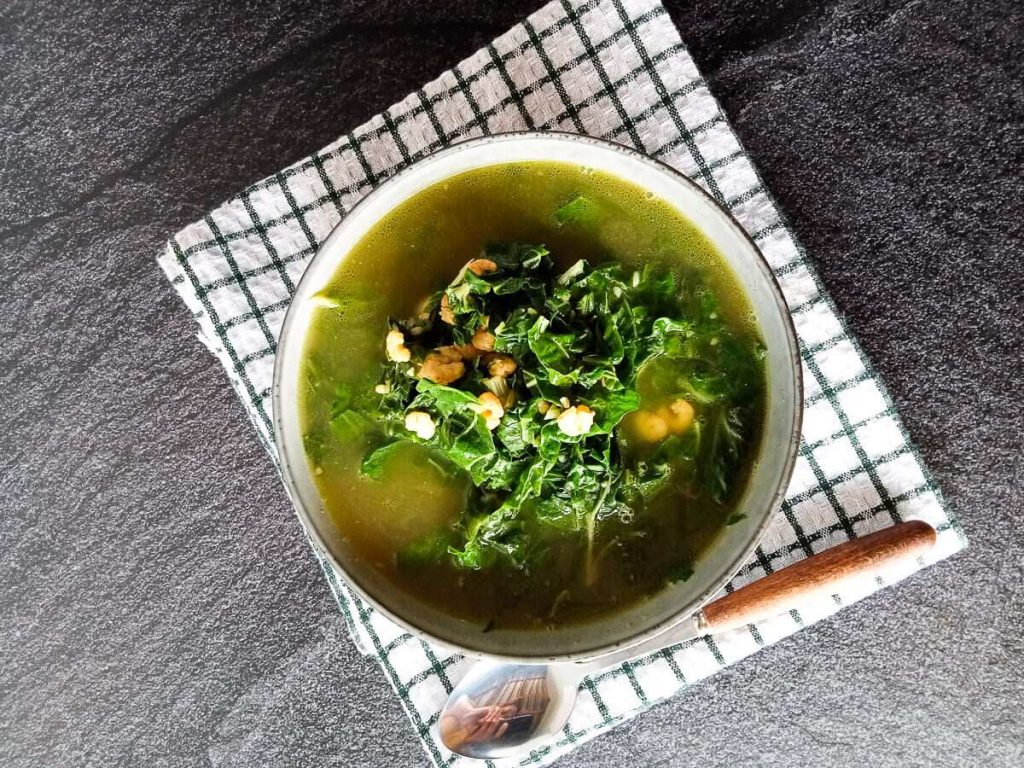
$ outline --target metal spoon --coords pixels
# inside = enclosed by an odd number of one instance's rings
[[[482,661],[473,666],[451,693],[441,713],[438,727],[442,742],[455,753],[474,758],[502,758],[529,751],[562,729],[570,716],[582,680],[590,674],[663,647],[708,634],[725,631],[782,613],[807,599],[832,594],[847,581],[921,555],[934,544],[936,532],[923,521],[909,521],[845,543],[776,572],[709,603],[692,616],[661,635],[642,643],[588,662],[541,664],[513,664]]]

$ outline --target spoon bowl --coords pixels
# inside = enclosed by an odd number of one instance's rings
[[[438,728],[443,743],[454,752],[473,758],[498,758],[528,752],[562,728],[569,718],[577,697],[578,687],[591,668],[589,664],[508,664],[481,662],[474,665],[452,693],[440,717]]]

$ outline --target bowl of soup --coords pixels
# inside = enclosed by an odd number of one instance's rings
[[[797,454],[802,397],[797,341],[785,301],[762,254],[731,215],[684,175],[646,156],[612,143],[569,134],[523,133],[484,137],[458,144],[412,164],[362,199],[327,238],[304,273],[285,319],[277,352],[273,398],[275,437],[286,485],[311,538],[359,596],[414,634],[469,655],[512,660],[588,659],[652,638],[690,615],[724,586],[748,558],[782,499]]]

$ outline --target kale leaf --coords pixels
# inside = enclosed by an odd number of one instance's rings
[[[420,443],[473,481],[466,508],[456,524],[406,548],[398,557],[400,567],[418,568],[446,557],[457,567],[481,570],[500,563],[527,571],[544,557],[550,542],[562,536],[586,540],[586,579],[592,579],[594,542],[605,520],[633,521],[657,495],[681,486],[723,505],[733,491],[763,379],[761,355],[751,341],[735,335],[721,317],[712,292],[651,264],[635,271],[616,263],[595,266],[582,259],[559,274],[546,247],[504,242],[490,246],[427,302],[417,318],[391,321],[391,329],[401,333],[410,355],[383,365],[375,401],[370,407],[346,391],[339,391],[333,420],[336,431],[383,436],[371,440],[361,470],[369,479],[384,479],[387,461],[403,440]],[[623,433],[623,421],[644,407],[639,378],[652,361],[653,388],[686,400],[698,415],[690,425],[639,451]],[[555,214],[561,225],[585,223],[593,206],[584,198],[574,198]],[[431,355],[456,362],[447,374],[429,374]],[[430,427],[412,428],[409,414]]]

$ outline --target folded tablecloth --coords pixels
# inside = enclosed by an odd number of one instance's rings
[[[754,556],[729,586],[735,587],[837,543],[908,518],[923,518],[938,529],[938,544],[919,568],[962,549],[967,541],[913,447],[882,384],[845,325],[686,50],[664,7],[656,0],[564,0],[553,2],[416,92],[318,152],[244,190],[175,236],[158,261],[199,324],[199,337],[220,360],[274,463],[270,394],[277,335],[295,285],[317,247],[355,202],[398,169],[448,144],[476,135],[527,129],[572,131],[609,139],[638,149],[686,173],[727,207],[759,245],[780,282],[798,330],[805,378],[804,427],[797,465],[784,503]],[[529,755],[497,764],[542,765],[712,673],[886,585],[882,578],[852,586],[827,601],[809,603],[786,615],[736,631],[667,648],[587,679],[566,729]],[[414,638],[359,599],[313,547],[357,644],[377,661],[398,695],[433,764],[477,763],[448,753],[435,734],[439,708],[469,663]]]

